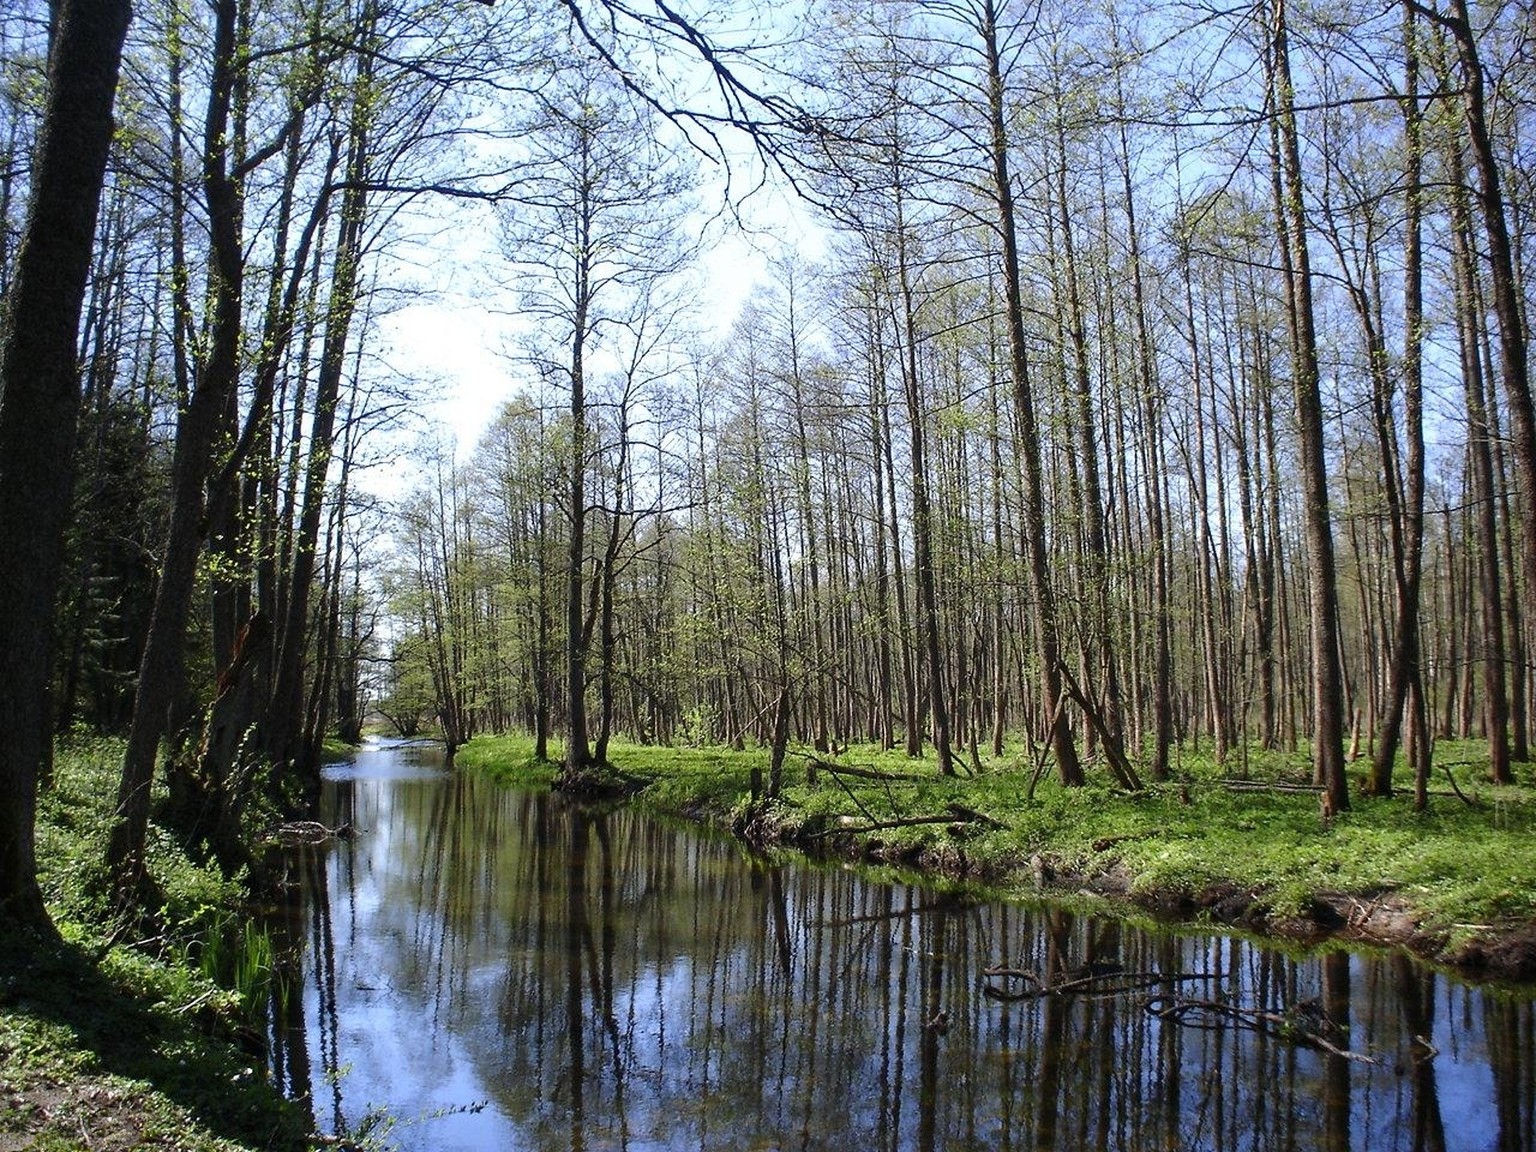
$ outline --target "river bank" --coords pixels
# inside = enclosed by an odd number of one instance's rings
[[[151,870],[166,896],[151,939],[113,925],[105,909],[102,855],[122,747],[116,741],[78,741],[59,748],[52,786],[40,796],[37,832],[41,884],[61,940],[44,940],[9,925],[0,925],[0,1152],[65,1149],[120,1150],[149,1147],[187,1152],[239,1152],[250,1149],[296,1152],[313,1147],[309,1117],[301,1107],[280,1097],[265,1074],[261,1020],[266,992],[257,936],[247,934],[237,911],[249,903],[244,889],[187,858],[160,827],[151,827]]]
[[[858,748],[833,756],[795,749],[786,760],[784,786],[777,800],[752,802],[752,773],[767,777],[767,750],[666,749],[624,744],[610,748],[614,785],[645,809],[725,828],[761,850],[793,849],[824,857],[906,868],[1013,896],[1050,895],[1084,899],[1177,922],[1218,925],[1304,942],[1339,939],[1400,948],[1478,979],[1536,981],[1536,796],[1527,767],[1518,786],[1492,787],[1474,745],[1442,745],[1437,751],[1437,778],[1427,812],[1414,813],[1407,794],[1385,799],[1355,795],[1351,810],[1324,821],[1301,755],[1250,754],[1239,771],[1219,772],[1209,760],[1186,755],[1173,780],[1130,795],[1099,784],[1067,790],[1018,763],[985,762],[980,774],[942,780],[933,761]],[[481,737],[458,750],[458,765],[526,786],[550,786],[556,766],[534,758],[532,742],[521,737]]]

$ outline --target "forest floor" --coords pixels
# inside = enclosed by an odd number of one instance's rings
[[[1110,787],[1107,780],[1068,790],[1021,762],[983,759],[980,772],[941,779],[934,759],[858,747],[833,755],[791,748],[778,800],[752,801],[753,768],[768,776],[768,750],[676,749],[623,744],[611,746],[612,781],[642,807],[723,827],[762,850],[788,849],[916,871],[944,881],[977,885],[1002,896],[1079,898],[1107,912],[1134,910],[1168,922],[1223,926],[1306,942],[1337,938],[1403,948],[1472,977],[1513,981],[1536,981],[1536,788],[1531,765],[1517,765],[1517,785],[1492,786],[1482,745],[1442,742],[1426,812],[1414,812],[1409,777],[1392,798],[1365,797],[1354,778],[1351,809],[1324,821],[1304,753],[1248,753],[1218,770],[1208,755],[1185,753],[1174,766],[1173,780],[1132,793]],[[482,736],[459,750],[458,763],[522,785],[546,786],[555,778],[556,766],[533,758],[531,740]]]
[[[54,784],[40,796],[38,829],[40,878],[62,941],[49,941],[0,922],[0,1152],[155,1149],[183,1152],[235,1152],[242,1149],[298,1150],[312,1148],[309,1119],[298,1106],[280,1098],[265,1075],[255,1004],[266,992],[241,961],[260,939],[236,910],[248,905],[244,890],[186,859],[160,829],[152,826],[151,869],[166,894],[152,929],[126,932],[105,914],[103,851],[122,745],[96,741],[70,743],[57,755]]]

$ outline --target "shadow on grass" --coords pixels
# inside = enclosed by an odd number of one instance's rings
[[[131,969],[120,974],[104,970],[82,946],[47,941],[0,920],[0,1011],[68,1029],[71,1038],[61,1040],[58,1053],[27,1053],[32,1060],[55,1063],[66,1081],[71,1069],[83,1074],[107,1073],[142,1082],[190,1113],[211,1135],[255,1148],[281,1150],[310,1149],[310,1120],[301,1103],[283,1100],[267,1082],[260,1057],[241,1051],[235,1029],[207,1005],[169,1003],[153,981],[136,981]],[[83,1068],[68,1048],[87,1053]]]

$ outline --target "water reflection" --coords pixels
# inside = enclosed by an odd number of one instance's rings
[[[357,838],[294,852],[302,893],[281,929],[303,944],[296,989],[273,1013],[273,1077],[294,1095],[308,1094],[322,1128],[354,1129],[380,1107],[403,1122],[390,1134],[403,1148],[654,1149],[1098,1149],[1409,1150],[1532,1149],[1536,1034],[1530,1002],[1455,984],[1399,957],[1292,957],[1227,938],[1172,937],[1049,910],[976,903],[914,887],[866,883],[845,870],[754,865],[730,844],[621,812],[602,814],[425,768],[421,752],[382,751],[327,782],[325,820],[357,827]],[[992,1000],[981,973],[997,966],[1031,974],[1013,987],[1064,986],[1076,993]],[[1332,1021],[1325,1048],[1294,1043],[1298,1030]]]

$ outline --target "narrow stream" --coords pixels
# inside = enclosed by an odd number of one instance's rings
[[[273,1075],[289,1094],[308,1097],[322,1131],[382,1131],[401,1149],[865,1149],[1345,1150],[1536,1150],[1536,1018],[1530,998],[1464,985],[1396,956],[1282,953],[1233,938],[1151,933],[1058,910],[959,899],[917,886],[874,883],[844,869],[756,864],[730,842],[619,810],[605,815],[442,769],[435,749],[379,743],[328,772],[321,819],[357,828],[356,838],[295,850],[290,863],[301,881],[284,928],[300,947],[293,989],[272,1012]],[[1079,992],[1001,1002],[983,990],[1027,991],[1029,980],[982,977],[994,965],[1026,971]],[[1324,1028],[1324,1015],[1338,1025],[1318,1048],[1290,1038]]]

